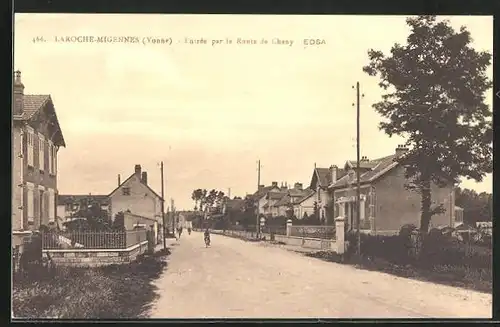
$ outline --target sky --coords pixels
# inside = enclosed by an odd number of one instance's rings
[[[196,188],[218,189],[235,196],[253,193],[257,186],[257,160],[261,160],[261,184],[300,182],[309,186],[315,163],[318,167],[343,166],[346,160],[356,158],[356,118],[354,85],[359,82],[364,96],[361,100],[361,155],[373,159],[391,154],[402,139],[388,136],[377,128],[381,118],[371,106],[381,99],[382,91],[378,86],[378,78],[369,76],[361,70],[368,62],[367,50],[374,48],[388,54],[394,43],[404,44],[409,33],[404,16],[321,16],[195,15],[15,14],[14,67],[21,71],[26,94],[51,94],[67,146],[58,152],[58,194],[109,194],[117,185],[117,174],[123,180],[133,173],[135,163],[148,173],[149,186],[159,192],[161,187],[159,162],[163,161],[165,168],[165,199],[174,198],[176,209],[192,209],[191,193]],[[455,30],[464,24],[472,34],[474,49],[493,51],[493,20],[491,16],[447,16]],[[60,41],[76,36],[136,37],[137,43],[114,42],[110,43]],[[464,180],[460,186],[492,193],[491,173],[480,183]],[[237,38],[256,40],[257,44],[237,44]],[[212,44],[213,40],[233,40],[232,44]],[[304,39],[321,40],[320,44],[306,45]],[[487,104],[492,105],[493,90],[487,94]],[[205,39],[206,44],[188,42]],[[278,38],[282,44],[272,44]],[[492,78],[492,67],[487,74]]]

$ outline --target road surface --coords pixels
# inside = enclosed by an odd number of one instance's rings
[[[436,284],[397,277],[387,274],[356,269],[350,266],[326,262],[281,249],[219,235],[212,235],[212,247],[205,248],[202,232],[194,232],[190,235],[184,233],[179,241],[173,244],[168,266],[162,275],[154,284],[158,287],[159,299],[153,303],[150,318],[490,318],[492,314],[491,295]]]

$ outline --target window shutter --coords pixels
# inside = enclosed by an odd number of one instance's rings
[[[34,190],[33,186],[29,185],[28,184],[27,195],[27,199],[28,221],[34,221]]]
[[[39,169],[43,171],[44,169],[45,171],[44,161],[45,163],[45,155],[44,157],[45,151],[44,153],[45,144],[43,136],[40,133],[39,135]]]
[[[49,221],[54,221],[55,219],[55,192],[53,189],[49,189]]]
[[[48,144],[48,156],[49,170],[49,174],[52,174],[53,172],[53,167],[52,154],[52,149],[53,147],[51,141],[49,141]]]
[[[360,203],[360,220],[364,220],[365,218],[365,208],[366,202],[365,200],[361,200]]]

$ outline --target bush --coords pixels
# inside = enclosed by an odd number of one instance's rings
[[[128,318],[137,318],[144,314],[146,307],[156,296],[151,280],[159,277],[166,264],[162,257],[170,253],[163,252],[143,257],[127,265],[118,265],[99,268],[86,268],[64,267],[58,268],[56,273],[49,278],[40,280],[26,279],[18,275],[13,280],[12,309],[14,317],[19,318],[105,319]]]

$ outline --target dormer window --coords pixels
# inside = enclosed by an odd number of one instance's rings
[[[123,187],[122,190],[122,195],[129,196],[130,194],[130,188],[128,187]]]

